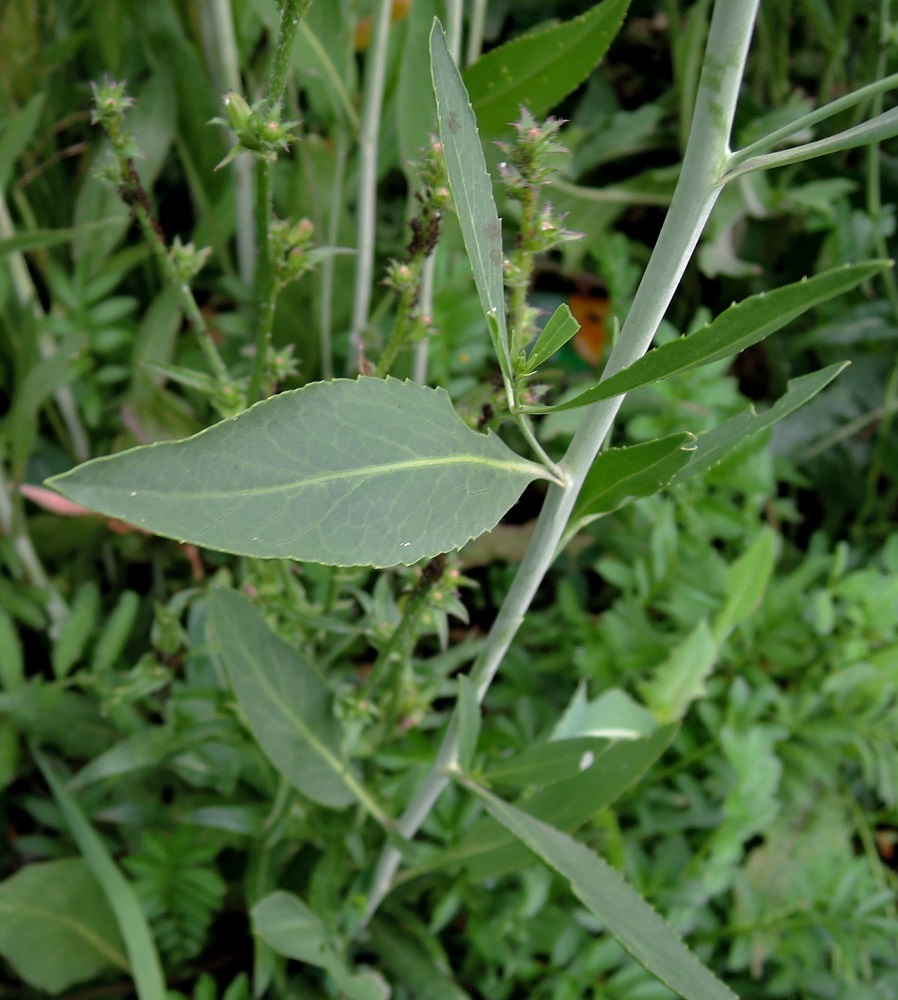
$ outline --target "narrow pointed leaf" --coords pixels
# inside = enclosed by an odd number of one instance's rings
[[[35,751],[34,757],[58,804],[68,827],[84,859],[100,886],[115,916],[127,954],[138,1000],[166,1000],[167,994],[164,976],[155,943],[142,907],[132,886],[116,864],[103,841],[91,825],[78,804],[42,754]]]
[[[772,574],[776,560],[776,533],[766,527],[749,549],[727,569],[725,586],[726,600],[713,623],[713,633],[716,643],[722,643],[733,629],[752,614],[760,602]]]
[[[786,393],[767,410],[759,414],[751,407],[731,418],[718,427],[698,436],[695,449],[688,464],[675,476],[672,482],[677,484],[705,471],[724,459],[727,455],[742,445],[748,438],[769,428],[807,402],[830,383],[848,366],[849,362],[841,362],[816,372],[789,381]]]
[[[667,486],[673,478],[690,460],[695,440],[694,435],[684,432],[656,440],[624,448],[607,450],[599,455],[587,474],[572,519],[597,516],[615,510],[630,498],[650,496]]]
[[[526,799],[522,806],[533,816],[548,821],[567,831],[573,831],[615,800],[644,774],[668,747],[677,730],[677,726],[671,725],[657,730],[645,738],[616,742],[601,754],[596,752],[592,765],[581,769],[572,777],[558,781],[541,789]],[[474,879],[487,879],[515,870],[527,862],[528,852],[513,836],[491,817],[486,817],[476,823],[464,836],[459,844],[445,852],[439,863],[440,867],[463,863]]]
[[[607,929],[637,961],[669,988],[688,1000],[734,1000],[735,994],[704,966],[660,915],[633,890],[610,865],[565,833],[546,824],[498,798],[468,779],[460,778],[461,783],[483,800],[491,815],[546,863],[569,881],[574,894],[601,919]]]
[[[497,784],[513,787],[523,788],[548,785],[571,778],[597,764],[600,757],[611,747],[611,741],[603,738],[580,737],[569,739],[553,740],[526,749],[514,757],[485,769],[484,778],[490,785]],[[464,768],[464,761],[460,756],[459,765]]]
[[[564,302],[553,314],[540,334],[530,353],[519,369],[521,374],[528,374],[534,371],[554,354],[576,334],[580,328],[580,324],[574,317],[568,305]]]
[[[456,548],[495,525],[531,480],[545,473],[542,468],[515,455],[496,436],[479,434],[463,424],[444,391],[392,379],[362,378],[312,384],[271,398],[184,441],[158,443],[87,463],[49,481],[59,492],[86,507],[168,537],[224,551],[265,558],[290,558],[339,565],[406,565]]]
[[[641,686],[641,691],[646,703],[661,722],[668,722],[681,719],[692,702],[706,694],[705,681],[713,668],[717,656],[718,646],[706,622],[702,620],[691,634],[673,648],[668,656],[655,670],[651,679]]]
[[[224,588],[214,588],[209,599],[211,637],[214,653],[223,663],[245,719],[267,757],[288,781],[313,801],[338,809],[358,800],[383,824],[386,818],[352,770],[341,751],[341,729],[334,714],[331,692],[323,677],[305,657],[269,629],[263,617],[244,596]]]
[[[519,117],[521,104],[536,117],[541,117],[582,83],[603,57],[620,27],[630,0],[604,0],[585,13],[568,21],[529,33],[493,49],[470,66],[464,74],[464,81],[470,93],[480,127],[486,135],[497,136],[506,131],[510,123]]]
[[[511,367],[505,312],[502,231],[475,117],[462,79],[449,51],[441,25],[435,19],[430,38],[432,76],[437,105],[438,124],[450,186],[472,271],[484,313],[495,318],[497,324],[498,360],[506,377],[510,377]]]
[[[533,412],[575,408],[625,393],[631,390],[728,357],[762,340],[811,308],[847,291],[890,266],[888,261],[872,261],[860,264],[846,265],[773,291],[753,296],[731,307],[702,329],[656,348],[628,367],[571,400],[556,406],[528,407]]]

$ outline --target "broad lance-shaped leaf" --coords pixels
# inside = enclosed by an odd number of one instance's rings
[[[325,680],[308,660],[271,630],[262,616],[244,596],[224,588],[213,588],[209,600],[211,639],[214,654],[224,665],[244,717],[266,755],[287,780],[311,800],[337,809],[359,800],[381,824],[387,820],[344,758],[341,749],[341,729],[333,711],[332,694]]]
[[[496,436],[477,433],[464,424],[444,391],[392,379],[364,378],[315,383],[271,398],[184,441],[150,445],[92,461],[49,481],[59,492],[86,507],[168,537],[232,553],[265,558],[289,558],[330,564],[387,566],[412,563],[458,547],[496,524],[531,480],[546,474],[542,467],[516,456]]]
[[[613,397],[682,372],[726,358],[762,340],[811,308],[847,291],[890,266],[891,262],[881,260],[839,267],[773,291],[752,296],[728,309],[702,329],[656,348],[629,366],[573,399],[555,406],[526,407],[531,412],[547,412],[553,409],[571,409]]]
[[[430,38],[432,77],[437,106],[438,126],[451,190],[475,282],[484,312],[493,320],[489,327],[500,366],[507,380],[511,380],[511,362],[505,312],[502,231],[475,117],[462,79],[450,53],[440,22],[435,19]]]
[[[96,879],[85,862],[79,857],[27,864],[0,884],[0,953],[27,983],[54,995],[112,968],[129,973],[130,969],[113,913]]]
[[[721,461],[729,454],[739,447],[750,437],[767,429],[810,400],[831,382],[848,366],[849,362],[841,362],[816,372],[790,380],[786,392],[766,411],[757,414],[752,406],[726,421],[718,427],[699,435],[689,463],[675,475],[672,481],[675,485],[703,472]]]
[[[653,495],[670,483],[671,479],[689,462],[696,438],[690,433],[682,432],[659,439],[623,448],[606,450],[599,455],[588,472],[571,519],[592,518],[616,509],[629,499]]]
[[[537,117],[542,116],[581,84],[602,58],[620,27],[630,0],[604,0],[585,13],[568,21],[526,34],[492,50],[472,64],[465,72],[464,77],[481,130],[488,136],[499,136],[519,117],[521,104]]]
[[[457,780],[484,801],[487,811],[547,864],[569,880],[573,893],[602,921],[606,928],[637,961],[669,988],[688,1000],[734,1000],[735,994],[704,966],[663,918],[624,881],[615,869],[570,836],[503,801],[475,783],[458,775]]]

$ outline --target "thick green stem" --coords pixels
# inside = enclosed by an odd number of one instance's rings
[[[255,278],[256,329],[254,362],[247,393],[247,404],[251,405],[261,397],[267,364],[276,303],[276,275],[271,251],[270,228],[272,218],[271,163],[267,160],[258,160],[256,168],[256,204],[255,209],[258,256]]]
[[[299,24],[311,4],[311,0],[283,0],[279,30],[275,53],[270,69],[267,97],[268,105],[272,109],[280,105],[287,83],[293,46]]]
[[[390,21],[392,6],[391,0],[379,0],[376,12],[365,82],[364,104],[359,139],[360,153],[359,185],[356,212],[357,222],[356,257],[356,270],[349,356],[347,360],[347,370],[352,373],[358,369],[362,342],[369,317],[376,234],[376,201],[377,167],[381,113],[385,81]]]
[[[759,0],[718,0],[714,8],[693,120],[680,178],[660,235],[628,316],[602,377],[608,378],[646,353],[682,276],[720,190],[721,179],[728,163],[728,144],[748,48]],[[618,397],[588,407],[561,466],[569,475],[570,487],[551,485],[532,542],[471,673],[478,699],[482,701],[552,561],[584,479],[613,422],[623,397]],[[453,714],[434,766],[396,825],[400,835],[410,839],[421,826],[447,783],[446,771],[458,765],[458,713]],[[369,897],[366,917],[372,916],[389,890],[402,854],[391,844],[381,854]]]

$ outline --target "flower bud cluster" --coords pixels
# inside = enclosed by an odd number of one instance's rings
[[[169,250],[169,256],[172,266],[174,275],[180,284],[189,285],[202,268],[211,253],[211,247],[196,249],[191,241],[185,245],[176,235]]]
[[[313,248],[314,225],[309,219],[303,218],[293,223],[282,220],[273,220],[269,230],[271,251],[276,273],[276,283],[279,290],[296,280],[310,269],[314,262],[311,252]]]
[[[266,100],[257,101],[251,107],[238,92],[230,91],[224,98],[225,117],[213,118],[212,122],[229,127],[237,142],[218,167],[226,165],[241,152],[248,151],[261,158],[271,161],[275,160],[279,152],[287,149],[293,137],[290,130],[297,122],[280,123],[276,113],[272,112]]]
[[[516,134],[513,141],[508,143],[496,143],[506,158],[499,166],[500,176],[512,195],[519,196],[528,190],[543,185],[554,170],[552,162],[554,155],[569,151],[557,141],[564,120],[551,117],[540,125],[526,108],[521,107],[521,118],[512,125]]]

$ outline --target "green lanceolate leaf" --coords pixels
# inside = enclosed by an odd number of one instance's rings
[[[496,136],[504,132],[519,116],[522,105],[539,118],[580,85],[602,58],[620,27],[630,0],[604,0],[579,17],[524,35],[490,51],[466,70],[464,77],[482,131],[488,136]]]
[[[714,620],[712,629],[715,641],[721,644],[735,627],[750,617],[760,602],[771,576],[776,561],[777,537],[774,531],[765,528],[750,548],[727,569],[725,588],[726,598],[723,606]]]
[[[455,548],[495,525],[532,479],[544,474],[542,468],[515,455],[496,437],[471,431],[455,412],[446,392],[392,379],[362,378],[316,383],[271,398],[184,441],[155,444],[87,463],[50,481],[56,489],[82,505],[165,536],[224,551],[265,558],[290,558],[338,565],[405,565]]]
[[[518,367],[519,374],[528,374],[533,372],[573,337],[580,330],[580,325],[571,312],[566,303],[558,307],[541,332],[529,355]]]
[[[640,688],[646,703],[663,723],[681,719],[693,701],[706,695],[705,681],[713,668],[717,655],[718,647],[706,622],[702,620],[691,634],[676,646],[656,669],[651,679]]]
[[[591,518],[613,511],[631,498],[651,496],[669,484],[675,474],[688,464],[696,437],[686,432],[624,448],[607,450],[599,455],[586,476],[572,519]]]
[[[485,313],[494,319],[496,330],[491,330],[500,365],[507,379],[511,377],[511,363],[505,312],[502,231],[475,117],[463,82],[449,51],[441,25],[435,20],[430,37],[432,76],[437,105],[438,124],[450,186],[479,296]]]
[[[353,772],[341,751],[341,730],[334,714],[331,691],[319,671],[295,649],[271,631],[262,616],[244,596],[223,588],[214,588],[209,599],[211,640],[215,655],[223,663],[245,719],[266,755],[287,780],[311,800],[337,809],[358,800],[383,824],[387,819]]]
[[[614,742],[602,753],[598,738],[577,757],[577,773],[538,790],[521,804],[530,814],[572,832],[615,800],[647,771],[669,745],[678,728],[674,724],[659,729],[644,738]],[[475,879],[491,878],[519,868],[528,861],[528,851],[493,818],[486,817],[476,823],[463,837],[459,844],[445,852],[439,860],[438,867],[462,863]],[[533,780],[547,777],[547,771],[533,769]],[[593,760],[584,759],[585,752],[593,752]],[[519,772],[515,775],[519,785],[524,782]],[[580,741],[565,740],[558,742],[572,743]]]
[[[0,884],[0,952],[26,982],[39,989],[55,994],[111,968],[128,973],[130,969],[113,914],[95,877],[82,859],[73,858],[28,865]]]
[[[751,407],[715,428],[698,436],[690,461],[672,480],[674,485],[700,474],[718,463],[752,436],[769,428],[807,402],[837,377],[850,362],[841,362],[816,372],[789,381],[787,392],[782,396],[767,410],[759,414]]]
[[[847,291],[890,266],[888,261],[872,261],[832,269],[824,273],[767,293],[758,294],[730,307],[711,323],[694,333],[658,347],[631,365],[573,399],[554,407],[544,406],[527,408],[532,412],[575,408],[626,393],[631,390],[728,357],[762,340],[811,308]]]
[[[458,778],[462,784],[483,800],[490,814],[547,864],[569,880],[573,893],[601,919],[608,932],[618,939],[625,949],[664,984],[688,1000],[734,1000],[735,995],[700,962],[663,918],[632,889],[610,865],[566,834],[503,801],[468,779]]]
[[[379,974],[371,970],[352,972],[333,944],[332,938],[321,918],[296,896],[279,890],[269,895],[256,904],[252,911],[253,931],[277,953],[327,970],[341,994],[349,1000],[388,1000],[390,989]]]
[[[68,827],[84,859],[102,890],[115,916],[121,937],[124,942],[138,1000],[165,1000],[167,994],[164,976],[154,940],[141,905],[133,888],[116,864],[103,841],[91,825],[78,804],[42,754],[35,752],[34,757],[62,812]]]

